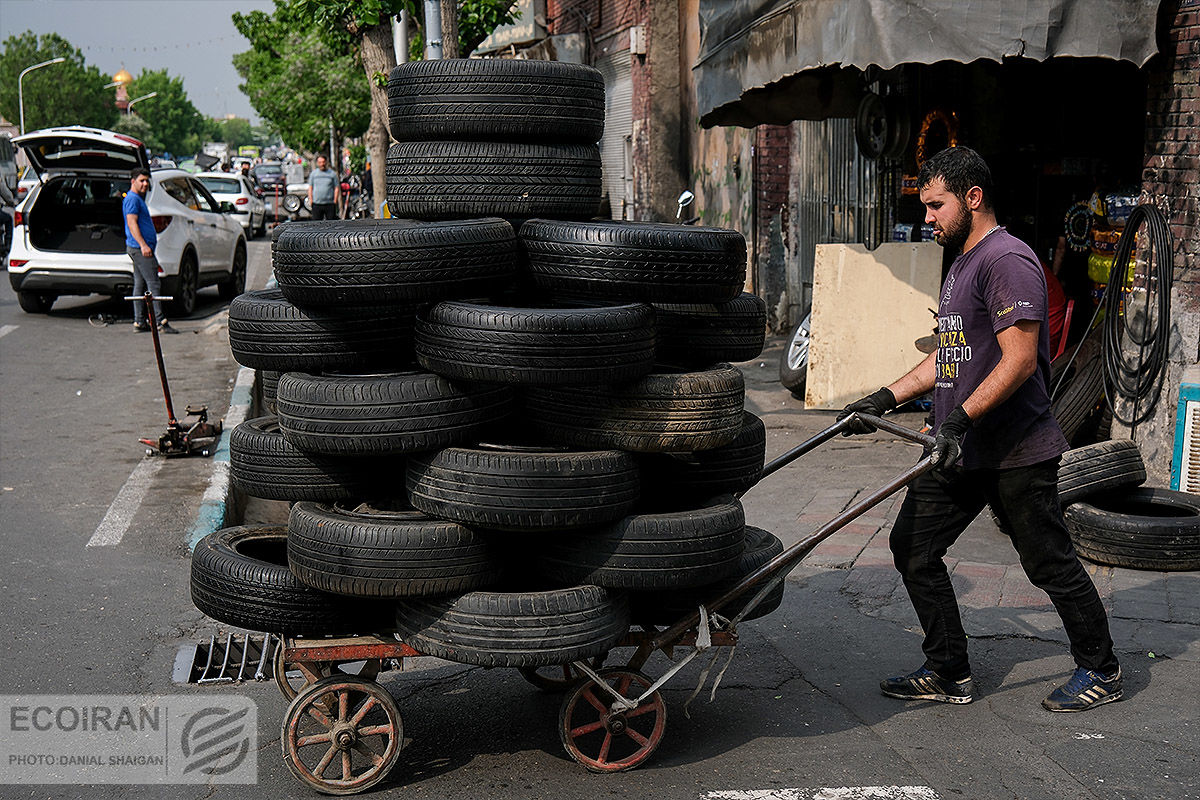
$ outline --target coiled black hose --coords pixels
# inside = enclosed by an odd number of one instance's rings
[[[1132,211],[1116,247],[1109,279],[1101,304],[1104,308],[1102,359],[1106,399],[1115,419],[1132,427],[1148,419],[1157,405],[1159,389],[1165,376],[1168,353],[1170,324],[1170,294],[1173,277],[1173,241],[1166,218],[1157,207],[1143,203]],[[1134,250],[1136,232],[1144,225],[1147,232],[1147,247],[1142,250],[1148,256],[1143,281],[1126,291],[1128,266]],[[1133,303],[1136,293],[1144,294],[1145,302],[1140,314],[1134,313]],[[1119,398],[1131,404],[1131,413],[1126,417],[1126,408],[1115,401]]]

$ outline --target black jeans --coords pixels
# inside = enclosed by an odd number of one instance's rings
[[[1063,621],[1076,665],[1108,675],[1118,668],[1104,608],[1093,583],[1077,558],[1063,519],[1057,492],[1058,458],[1019,468],[924,473],[911,484],[889,539],[894,559],[925,633],[925,666],[944,678],[959,679],[969,674],[967,643],[952,585],[942,557],[965,529],[989,503],[1018,551],[1021,565],[1033,584],[1047,593]]]
[[[337,207],[336,203],[312,203],[311,218],[314,220],[334,220],[338,219]]]

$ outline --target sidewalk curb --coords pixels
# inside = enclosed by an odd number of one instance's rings
[[[245,505],[245,496],[232,485],[229,475],[230,462],[229,435],[233,428],[254,415],[258,408],[257,371],[246,367],[240,367],[236,377],[229,407],[223,422],[223,434],[212,459],[213,470],[206,491],[202,497],[196,520],[187,536],[187,545],[189,553],[193,551],[197,543],[206,536],[240,519]]]

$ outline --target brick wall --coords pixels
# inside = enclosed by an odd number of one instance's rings
[[[578,0],[547,0],[547,15],[552,34],[561,34],[590,32],[594,39],[623,29],[635,24],[644,0]]]
[[[754,175],[756,214],[755,245],[750,251],[755,256],[750,268],[754,292],[768,301],[768,324],[771,329],[786,327],[788,320],[779,318],[779,305],[774,299],[786,295],[786,264],[789,199],[790,159],[792,140],[792,125],[760,125],[754,129]]]

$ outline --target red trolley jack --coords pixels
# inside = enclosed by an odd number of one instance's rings
[[[208,422],[207,405],[194,406],[188,405],[185,410],[185,423],[176,419],[163,358],[157,321],[154,313],[153,300],[168,301],[174,299],[168,296],[156,297],[148,291],[141,297],[125,297],[126,300],[144,300],[156,357],[168,417],[167,430],[156,440],[144,437],[138,440],[147,447],[147,455],[160,454],[169,457],[193,455],[209,456],[214,449],[223,427],[220,419],[214,424]]]

